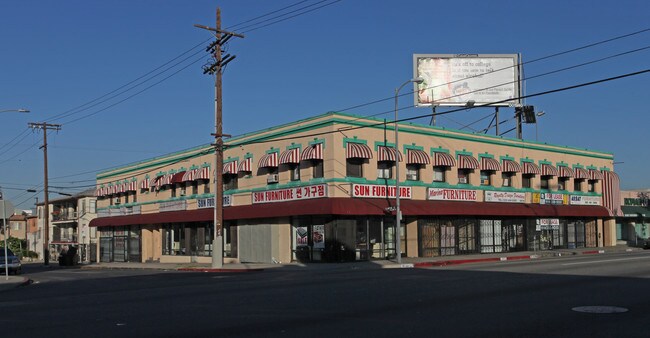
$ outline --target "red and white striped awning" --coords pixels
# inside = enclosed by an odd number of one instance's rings
[[[133,180],[129,182],[127,187],[127,191],[131,192],[132,191],[137,191],[138,183],[137,185],[137,180],[133,179],[135,180]]]
[[[210,167],[208,166],[206,166],[199,169],[197,169],[197,173],[195,179],[196,180],[209,180],[210,178]]]
[[[603,179],[603,183],[602,196],[603,206],[609,210],[610,216],[622,216],[623,214],[621,210],[620,203],[621,199],[620,192],[620,178],[615,172],[611,171],[602,171]]]
[[[589,179],[589,174],[587,170],[583,168],[576,167],[575,169],[574,167],[575,175],[574,179]]]
[[[322,160],[323,158],[322,149],[323,144],[321,143],[317,143],[315,144],[310,146],[304,149],[302,152],[300,159],[304,161],[305,160]]]
[[[480,166],[481,170],[488,171],[501,171],[501,166],[499,162],[499,161],[492,158],[486,157],[481,157],[481,162]]]
[[[223,168],[222,174],[234,174],[234,175],[238,174],[238,162],[237,160],[226,163],[224,163]]]
[[[292,148],[294,149],[289,149],[283,152],[280,157],[279,162],[281,164],[296,164],[300,162],[300,149],[298,148]]]
[[[574,171],[570,168],[567,166],[558,166],[558,177],[563,178],[567,178],[574,177]]]
[[[545,163],[541,164],[540,173],[541,176],[558,176],[558,170],[553,166],[549,164],[543,164]]]
[[[427,153],[421,150],[415,149],[407,149],[407,164],[430,164],[431,160]]]
[[[95,197],[99,197],[102,196],[102,189],[103,188],[99,187],[95,189],[94,195]]]
[[[145,177],[146,178],[142,180],[140,184],[140,189],[144,190],[148,190],[150,187],[150,181],[149,179]]]
[[[534,163],[532,162],[523,162],[522,170],[522,174],[532,174],[539,175],[541,172],[540,168]]]
[[[261,157],[258,163],[258,168],[273,167],[278,167],[278,153],[276,152],[272,152]]]
[[[182,182],[193,181],[195,178],[198,171],[198,169],[191,169],[186,171],[185,171],[182,178],[181,177]]]
[[[156,187],[158,183],[159,180],[162,179],[162,175],[160,176],[155,176],[155,177],[150,179],[149,182],[149,186],[152,187]]]
[[[252,172],[252,158],[248,157],[250,158],[246,158],[241,162],[239,163],[238,168],[238,172]]]
[[[159,187],[172,184],[172,181],[174,174],[167,174],[162,176],[161,177],[158,181],[157,184],[158,188]]]
[[[346,148],[346,158],[362,158],[369,159],[373,158],[372,154],[372,150],[366,144],[358,143],[348,142]]]
[[[516,162],[512,160],[504,159],[502,161],[502,172],[510,173],[515,172],[521,172],[521,166]]]
[[[432,164],[434,167],[438,167],[442,166],[447,167],[452,167],[456,165],[455,159],[450,154],[443,152],[434,152],[433,155],[433,160]]]
[[[603,175],[598,170],[594,169],[589,169],[588,171],[590,180],[601,180],[603,179]]]
[[[395,162],[397,158],[401,163],[402,159],[402,156],[400,152],[395,149],[396,148],[382,146],[378,146],[378,161],[386,161]]]
[[[477,169],[479,168],[479,164],[477,160],[472,156],[459,154],[458,157],[458,169]]]

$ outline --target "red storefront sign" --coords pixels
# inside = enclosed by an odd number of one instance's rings
[[[383,198],[390,197],[395,198],[395,192],[397,191],[395,186],[376,185],[354,184],[352,186],[352,197],[379,198]],[[400,187],[400,198],[408,199],[412,199],[412,189],[408,186]]]
[[[282,202],[327,197],[327,185],[322,184],[320,185],[316,185],[300,187],[271,190],[252,193],[252,204]]]

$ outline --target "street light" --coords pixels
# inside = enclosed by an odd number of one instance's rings
[[[9,112],[27,113],[28,113],[31,111],[27,109],[8,109],[6,110],[0,110],[0,113]]]
[[[396,174],[395,181],[396,193],[395,191],[396,199],[396,204],[395,208],[396,212],[396,232],[395,236],[396,242],[395,249],[396,247],[396,260],[398,264],[401,264],[401,214],[400,206],[399,165],[398,127],[398,101],[399,91],[406,85],[413,82],[418,84],[424,82],[423,78],[417,77],[419,78],[413,78],[405,82],[395,90],[394,128],[395,132],[395,162]]]
[[[536,137],[536,141],[538,141],[538,123],[539,119],[536,119],[535,121]],[[544,111],[539,111],[541,112],[537,112],[536,115],[538,117],[540,117],[546,114],[545,113]]]

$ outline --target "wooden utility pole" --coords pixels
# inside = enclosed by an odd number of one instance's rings
[[[57,124],[50,124],[44,122],[40,123],[29,123],[28,126],[33,129],[43,129],[43,144],[41,147],[44,153],[44,200],[43,217],[44,221],[43,230],[43,251],[44,265],[49,265],[49,207],[48,184],[48,171],[47,148],[47,130],[55,130],[57,131],[61,129],[61,125]]]
[[[235,55],[226,54],[222,56],[222,47],[232,36],[244,38],[243,35],[227,31],[221,29],[221,13],[220,8],[217,8],[216,15],[216,28],[195,24],[196,27],[214,32],[216,40],[207,47],[206,51],[212,51],[214,62],[204,67],[204,74],[216,75],[215,78],[215,131],[212,135],[216,138],[214,144],[215,150],[214,177],[214,188],[215,192],[214,203],[214,234],[212,256],[212,268],[221,268],[223,265],[223,186],[222,182],[223,162],[223,137],[228,135],[223,134],[222,117],[222,79],[223,67],[235,58]]]

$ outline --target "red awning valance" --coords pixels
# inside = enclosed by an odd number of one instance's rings
[[[549,205],[514,203],[465,202],[416,200],[402,200],[401,209],[404,216],[469,216],[526,217],[546,218],[557,217],[609,217],[609,211],[601,206],[563,205]],[[224,220],[268,218],[313,215],[388,215],[387,209],[394,206],[394,200],[378,199],[348,198],[330,198],[238,206],[224,207]],[[128,225],[212,221],[214,216],[212,208],[194,210],[96,218],[90,222],[90,226],[121,226]]]

